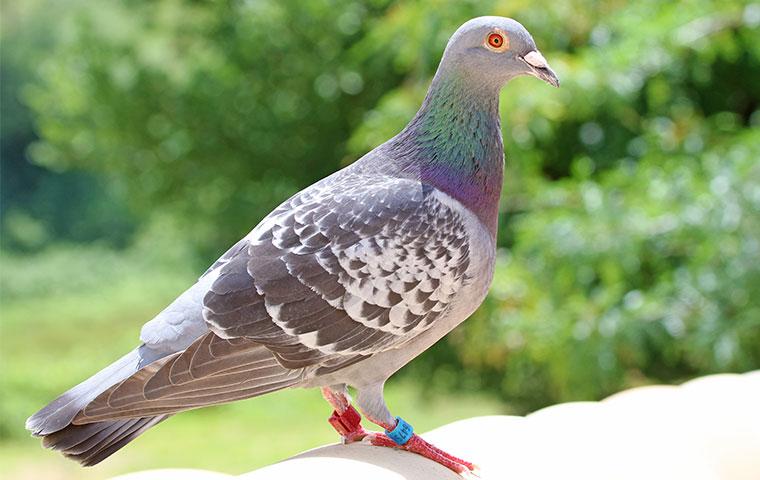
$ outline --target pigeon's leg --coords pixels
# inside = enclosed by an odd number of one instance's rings
[[[364,441],[373,445],[401,449],[416,453],[434,461],[458,473],[473,472],[478,469],[474,464],[449,454],[427,442],[418,435],[414,434],[411,426],[404,421],[392,415],[385,404],[383,396],[383,383],[358,389],[357,404],[364,415],[367,419],[385,429],[385,433],[379,433],[371,432],[366,434]]]
[[[334,410],[328,421],[340,435],[343,443],[350,443],[361,440],[368,434],[361,425],[361,416],[357,410],[351,405],[351,400],[345,385],[336,385],[338,386],[324,387],[321,390],[323,397],[333,406]]]

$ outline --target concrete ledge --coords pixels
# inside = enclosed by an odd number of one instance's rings
[[[428,440],[447,451],[479,464],[481,479],[626,479],[755,480],[760,478],[760,371],[743,374],[725,374],[703,377],[678,386],[655,386],[635,388],[614,395],[600,402],[572,402],[545,408],[524,417],[510,416],[479,417],[452,423],[422,435]],[[456,480],[462,477],[426,459],[406,452],[359,444],[326,446],[305,452],[282,462],[237,477],[198,470],[153,470],[115,477],[119,480],[214,480],[234,478],[250,480],[277,480],[289,478],[387,480]]]

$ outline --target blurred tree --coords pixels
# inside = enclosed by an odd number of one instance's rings
[[[552,199],[554,205],[522,215],[515,223],[515,243],[511,253],[501,256],[490,298],[464,329],[455,331],[444,345],[417,364],[417,368],[456,372],[479,371],[484,374],[474,379],[457,375],[449,380],[469,382],[476,388],[486,387],[527,409],[568,399],[592,399],[647,381],[675,382],[710,372],[752,370],[760,365],[760,187],[760,132],[748,131],[715,146],[698,159],[681,153],[664,157],[660,151],[593,178],[556,182],[540,190],[537,197]]]
[[[77,168],[67,171],[51,170],[29,162],[26,153],[28,145],[37,140],[29,108],[21,101],[23,88],[36,75],[35,70],[40,59],[55,43],[59,31],[51,27],[66,10],[62,5],[45,5],[38,1],[31,0],[23,3],[3,2],[0,59],[0,156],[2,175],[0,179],[0,226],[3,248],[24,251],[35,251],[53,242],[68,241],[79,242],[96,240],[115,246],[124,246],[130,239],[135,227],[135,222],[118,190],[108,188],[105,179]]]
[[[345,156],[344,144],[353,126],[384,91],[402,78],[375,58],[355,56],[349,46],[362,36],[368,17],[378,16],[384,6],[382,1],[365,5],[346,1],[285,2],[281,1],[200,3],[167,0],[162,2],[102,2],[97,9],[80,9],[65,18],[68,35],[39,68],[41,75],[26,97],[35,111],[43,140],[32,146],[31,154],[39,164],[57,168],[81,167],[106,173],[114,182],[123,183],[138,211],[170,210],[209,257],[240,236],[288,195],[339,168]]]

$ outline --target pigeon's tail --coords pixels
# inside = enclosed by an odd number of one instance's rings
[[[165,416],[132,419],[114,422],[102,422],[83,426],[72,425],[72,421],[81,410],[101,393],[130,377],[141,368],[162,356],[143,345],[129,353],[83,382],[63,394],[26,420],[26,427],[33,435],[43,437],[43,446],[58,450],[86,465],[91,465],[99,462],[151,426],[166,418]]]
[[[81,425],[70,424],[62,429],[44,436],[43,441],[44,447],[59,451],[67,457],[80,463],[84,466],[91,466],[101,462],[148,429],[167,418],[170,415],[159,415],[159,416],[100,422]]]
[[[223,339],[209,332],[197,340],[185,350],[164,356],[153,353],[144,346],[132,352],[89,379],[65,393],[27,420],[27,427],[34,435],[43,437],[43,446],[57,450],[86,466],[93,465],[108,457],[146,430],[174,413],[182,411],[256,396],[296,385],[303,379],[304,369],[289,370],[280,365],[272,352],[263,346],[247,339]]]
[[[102,392],[128,378],[144,366],[161,357],[153,351],[143,345],[127,354],[91,377],[61,395],[29,418],[26,422],[26,427],[34,436],[45,436],[63,429],[68,426],[79,412]]]

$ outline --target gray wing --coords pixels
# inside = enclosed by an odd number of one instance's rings
[[[204,316],[210,330],[223,338],[247,338],[267,347],[284,367],[293,369],[316,365],[323,371],[337,369],[378,352],[399,347],[427,329],[447,312],[453,298],[467,281],[466,273],[470,260],[468,233],[460,214],[442,201],[436,190],[411,180],[355,176],[335,184],[323,183],[293,198],[272,213],[249,237],[247,248],[240,250],[224,264],[204,299]]]
[[[158,415],[246,398],[298,384],[310,371],[320,374],[338,370],[378,352],[402,346],[445,315],[454,296],[468,280],[465,273],[470,262],[467,232],[460,215],[440,200],[436,191],[412,181],[395,179],[381,180],[355,177],[329,188],[322,183],[296,196],[269,215],[253,232],[221,258],[214,273],[201,277],[196,289],[204,289],[202,334],[193,316],[192,323],[170,323],[166,315],[143,330],[143,337],[157,338],[155,345],[188,343],[174,352],[154,362],[101,393],[75,417],[73,424]],[[187,305],[195,304],[197,296],[188,293]]]
[[[103,392],[83,409],[74,419],[73,424],[83,424],[101,421],[159,415],[252,397],[294,385],[300,381],[304,371],[297,369],[287,369],[280,365],[270,351],[256,342],[246,339],[223,339],[209,332],[192,343],[187,349],[161,359],[141,369],[133,375]]]

